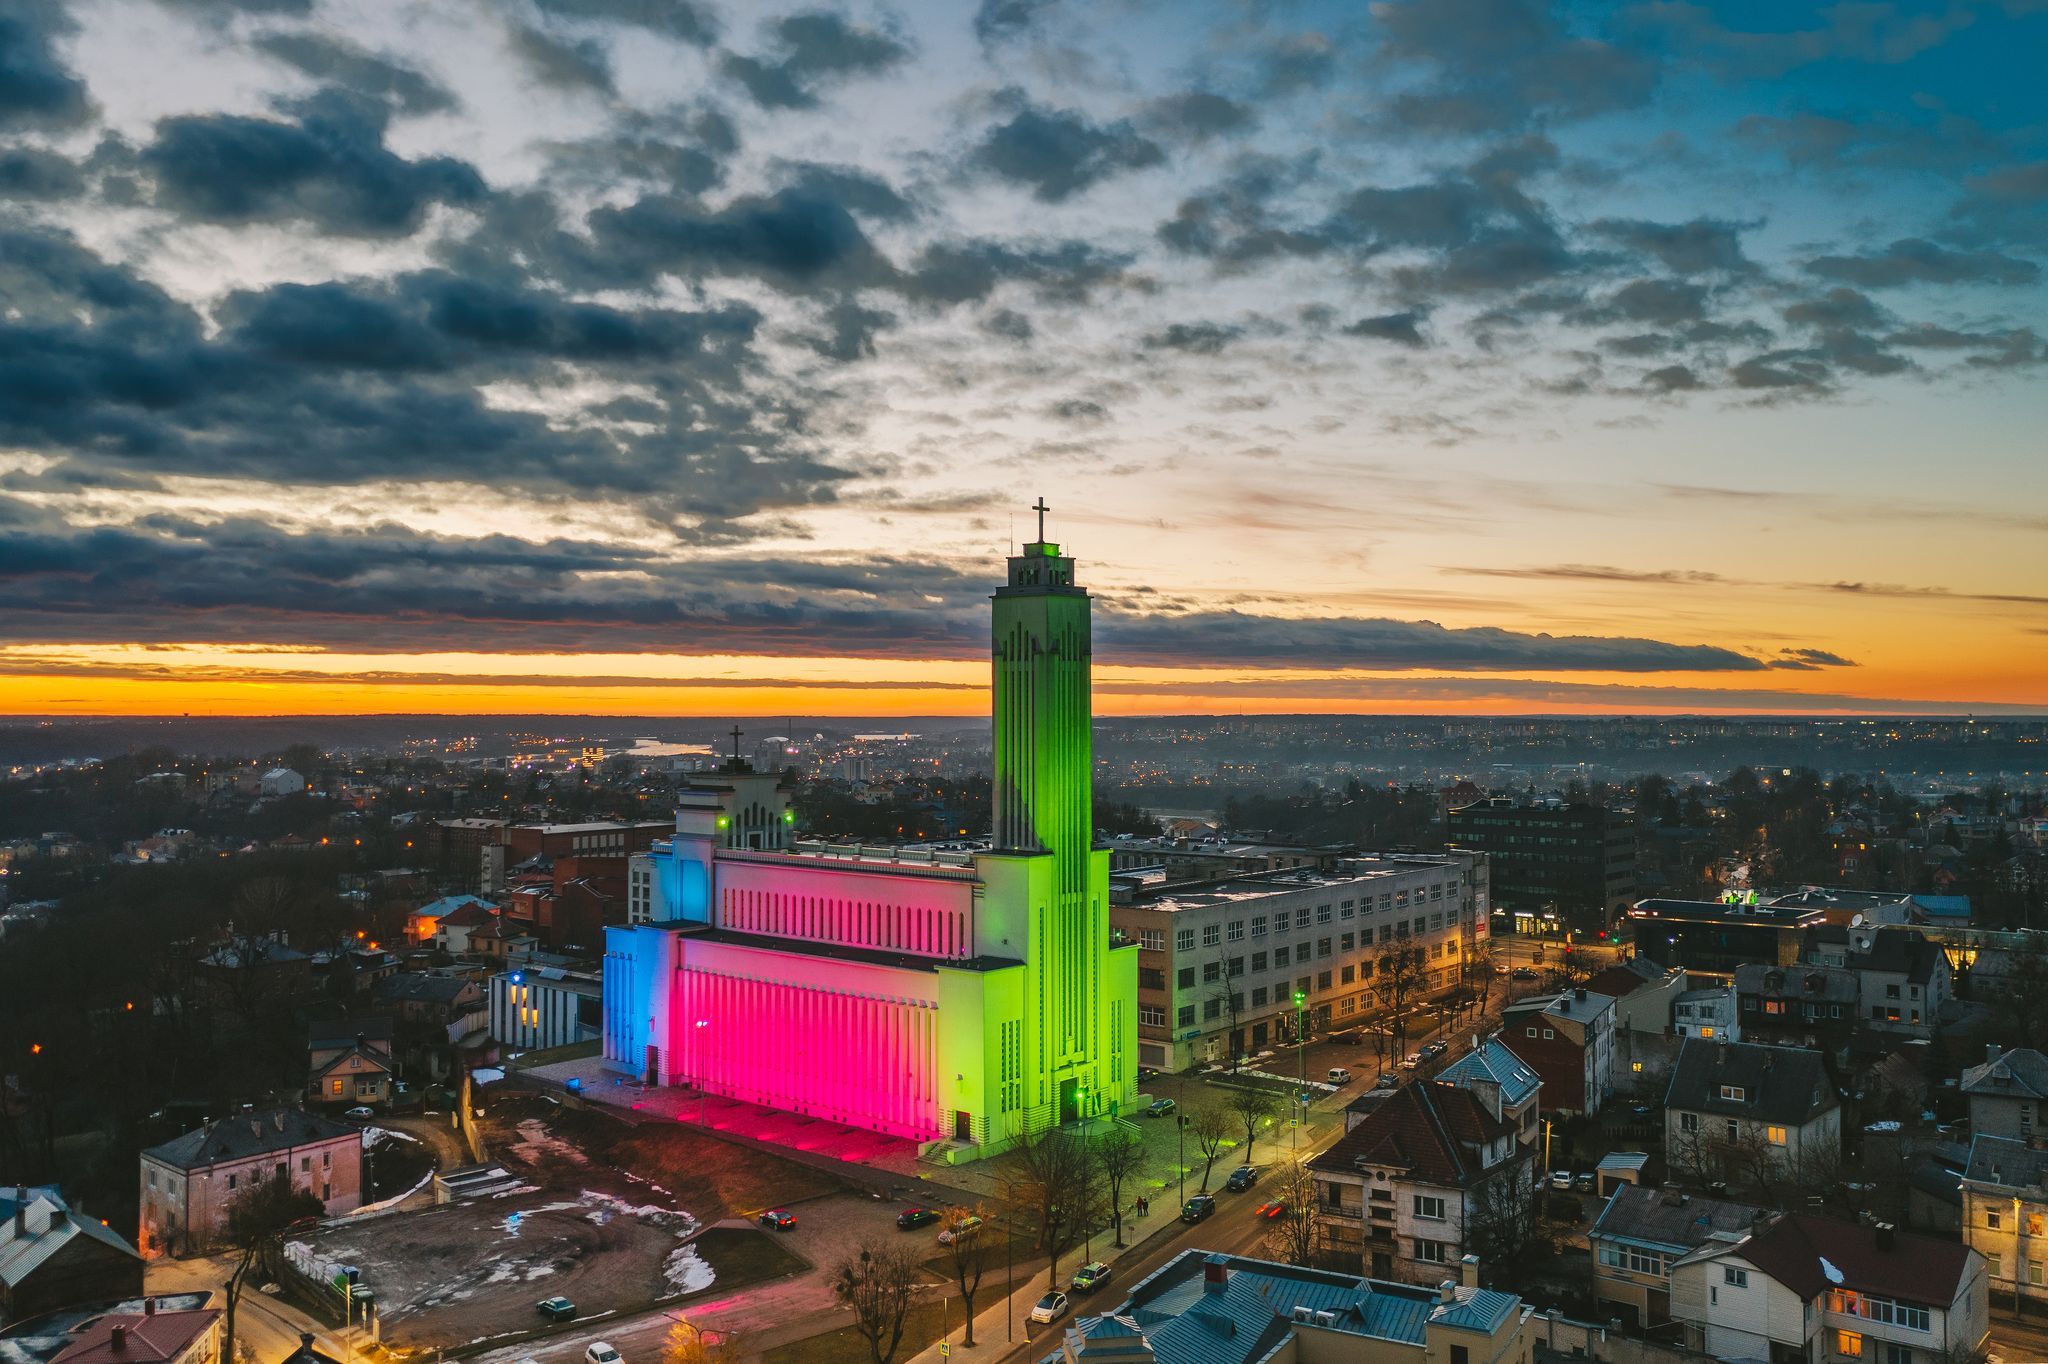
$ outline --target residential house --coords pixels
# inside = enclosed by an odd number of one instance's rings
[[[1989,1333],[1986,1268],[1983,1256],[1957,1243],[1897,1231],[1888,1224],[1863,1224],[1794,1213],[1780,1215],[1744,1236],[1716,1235],[1673,1265],[1671,1275],[1672,1314],[1685,1324],[1686,1345],[1724,1360],[1767,1360],[1774,1364],[1938,1364],[1979,1347]]]
[[[1540,1098],[1542,1083],[1540,1076],[1496,1038],[1490,1038],[1435,1076],[1438,1081],[1457,1085],[1472,1091],[1494,1116],[1515,1126],[1518,1141],[1532,1148],[1540,1132]]]
[[[404,972],[393,975],[379,984],[373,994],[380,1006],[389,1008],[404,1022],[445,1027],[483,1008],[484,990],[477,981],[466,976],[419,972]]]
[[[145,1256],[201,1253],[217,1244],[236,1196],[263,1179],[284,1178],[320,1199],[328,1215],[339,1215],[362,1205],[362,1139],[360,1129],[291,1108],[251,1110],[211,1122],[140,1154],[140,1248]]]
[[[1684,1041],[1665,1096],[1665,1155],[1670,1168],[1694,1177],[1756,1184],[1803,1176],[1829,1177],[1841,1155],[1841,1103],[1818,1052],[1801,1048],[1688,1040]]]
[[[1960,1086],[1970,1105],[1971,1133],[2027,1140],[2048,1129],[2043,1107],[2048,1105],[2048,1056],[2030,1047],[2003,1052],[1996,1044],[1987,1047],[1987,1061],[1964,1071]]]
[[[1751,964],[1736,968],[1733,989],[1739,1003],[1739,1012],[1749,1040],[1840,1051],[1857,1030],[1862,986],[1857,976],[1846,968],[1812,964],[1775,965]]]
[[[1372,1277],[1427,1284],[1439,1282],[1447,1268],[1512,1221],[1532,1199],[1531,1153],[1517,1142],[1515,1125],[1498,1117],[1473,1090],[1429,1079],[1406,1084],[1309,1163],[1330,1248],[1338,1256],[1358,1255]]]
[[[143,1313],[107,1313],[78,1328],[70,1342],[50,1364],[219,1364],[222,1342],[222,1310],[213,1308],[183,1311],[158,1311],[153,1299],[145,1301]]]
[[[1859,1017],[1873,1030],[1898,1035],[1930,1038],[1941,1007],[1952,997],[1952,970],[1945,952],[1919,932],[1907,928],[1864,925],[1828,926],[1810,932],[1805,955],[1813,963],[1846,968],[1858,977],[1860,997]]]
[[[1601,1308],[1618,1314],[1638,1329],[1651,1329],[1671,1321],[1670,1266],[1717,1234],[1746,1234],[1764,1213],[1752,1205],[1690,1195],[1674,1189],[1651,1189],[1630,1183],[1617,1187],[1596,1218],[1589,1237],[1594,1261],[1594,1294]]]
[[[1705,1040],[1741,1041],[1742,1037],[1737,1004],[1737,989],[1728,985],[1711,988],[1684,991],[1674,998],[1670,1025],[1675,1036]]]
[[[1962,1198],[1962,1241],[1985,1259],[1993,1292],[2021,1295],[2027,1304],[2048,1304],[2048,1143],[1977,1134],[1973,1139],[1960,1183]]]
[[[496,906],[474,895],[459,894],[441,897],[418,907],[408,918],[407,937],[415,943],[437,942],[441,924],[450,915],[472,906],[478,906],[487,911],[495,911]],[[497,823],[492,821],[475,821],[479,823]]]
[[[331,1105],[388,1105],[395,1080],[391,1019],[379,1017],[312,1024],[309,1039],[308,1102]]]
[[[459,956],[471,951],[470,940],[475,932],[487,926],[496,926],[499,912],[490,903],[474,897],[448,897],[464,901],[438,916],[434,922],[432,939],[437,949]]]
[[[143,1260],[134,1247],[104,1225],[71,1209],[57,1187],[45,1186],[0,1192],[0,1321],[13,1322],[81,1303],[136,1296],[143,1288]]]
[[[1581,987],[1550,998],[1535,996],[1504,1008],[1500,1041],[1542,1077],[1546,1107],[1554,1113],[1597,1113],[1605,1095],[1611,1090],[1614,1059],[1614,998]]]
[[[1581,983],[1590,992],[1615,998],[1614,1026],[1617,1031],[1637,1031],[1662,1034],[1670,1027],[1676,1000],[1686,989],[1686,973],[1677,969],[1667,969],[1646,957],[1632,956],[1603,969]]]
[[[1533,1310],[1514,1294],[1477,1287],[1475,1259],[1452,1269],[1452,1275],[1426,1288],[1190,1248],[1134,1284],[1127,1299],[1103,1315],[1076,1317],[1033,1357],[1041,1364],[1313,1364],[1341,1360],[1348,1364],[1529,1364],[1534,1340]]]

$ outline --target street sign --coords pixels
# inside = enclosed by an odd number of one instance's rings
[[[950,1354],[950,1342],[940,1342],[939,1353],[941,1358],[947,1358]]]

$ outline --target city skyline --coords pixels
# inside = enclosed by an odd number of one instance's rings
[[[1047,535],[1091,565],[1097,713],[2037,713],[2048,709],[2048,463],[2041,459],[2048,101],[2027,57],[2048,47],[2048,12],[2029,0],[1853,5],[1552,5],[1516,0],[1101,9],[1040,0],[776,8],[574,0],[512,5],[0,2],[0,340],[0,714],[973,715],[988,710],[987,597],[1044,499]]]

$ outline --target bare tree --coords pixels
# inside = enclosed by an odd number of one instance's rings
[[[1090,1152],[1107,1194],[1117,1248],[1123,1248],[1122,1229],[1122,1190],[1125,1183],[1134,1177],[1142,1166],[1146,1155],[1143,1141],[1124,1125],[1116,1123],[1090,1143]]]
[[[1227,1018],[1226,1028],[1227,1070],[1234,1074],[1239,1068],[1244,1054],[1235,1041],[1239,1033],[1244,1001],[1238,978],[1241,972],[1232,972],[1228,957],[1218,959],[1219,980],[1212,985],[1208,998],[1215,1001]]]
[[[1059,1256],[1079,1239],[1091,1215],[1092,1160],[1084,1143],[1056,1129],[1049,1129],[1017,1141],[999,1159],[996,1173],[1003,1204],[1036,1231],[1036,1249],[1047,1256],[1051,1284],[1057,1288]]]
[[[1278,1097],[1269,1090],[1255,1087],[1244,1087],[1232,1091],[1225,1102],[1225,1107],[1244,1126],[1246,1159],[1250,1159],[1258,1127],[1275,1116],[1279,1110]]]
[[[222,1359],[234,1360],[236,1310],[251,1271],[260,1256],[279,1241],[285,1228],[302,1218],[322,1216],[325,1206],[311,1191],[294,1188],[288,1174],[267,1179],[257,1178],[228,1204],[225,1242],[237,1252],[235,1265],[225,1284]]]
[[[1685,1127],[1682,1114],[1677,1130],[1666,1138],[1666,1160],[1673,1170],[1700,1183],[1705,1183],[1714,1179],[1716,1154],[1712,1140],[1707,1136],[1704,1121],[1689,1129]]]
[[[871,1364],[891,1364],[902,1340],[916,1282],[916,1258],[908,1247],[896,1242],[886,1243],[863,1241],[855,1256],[841,1262],[831,1274],[835,1295],[853,1311],[855,1331],[868,1343]]]
[[[1290,1264],[1306,1267],[1312,1265],[1324,1250],[1325,1232],[1321,1205],[1317,1199],[1313,1173],[1306,1161],[1292,1160],[1282,1170],[1274,1201],[1284,1209],[1267,1232],[1265,1242],[1268,1253]]]
[[[985,1208],[979,1206],[970,1211],[956,1208],[947,1212],[942,1229],[948,1266],[963,1299],[966,1332],[963,1344],[970,1347],[975,1344],[973,1329],[976,1296],[1000,1238],[1008,1236],[1007,1230],[998,1228]]]
[[[1200,1190],[1206,1192],[1213,1166],[1235,1125],[1232,1114],[1225,1108],[1206,1102],[1191,1107],[1187,1130],[1194,1139],[1205,1162]]]
[[[1520,1158],[1473,1191],[1467,1214],[1466,1238],[1471,1250],[1490,1266],[1505,1267],[1519,1263],[1520,1255],[1536,1237],[1540,1209],[1531,1178],[1532,1160]]]

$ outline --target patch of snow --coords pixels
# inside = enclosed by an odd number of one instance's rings
[[[588,1157],[571,1143],[551,1133],[539,1118],[527,1118],[515,1125],[521,1140],[511,1146],[510,1152],[529,1165],[538,1165],[551,1161],[564,1162],[576,1165],[588,1165]]]
[[[1865,1130],[1874,1133],[1882,1133],[1897,1132],[1901,1130],[1901,1122],[1894,1120],[1881,1120],[1866,1124]]]
[[[1833,1284],[1841,1285],[1846,1282],[1845,1276],[1841,1270],[1824,1256],[1819,1259],[1820,1267],[1825,1277]]]
[[[668,1256],[663,1267],[665,1276],[671,1288],[680,1293],[696,1292],[710,1287],[715,1280],[715,1270],[698,1255],[693,1245],[684,1245],[679,1247]]]
[[[364,1146],[368,1148],[386,1140],[410,1142],[417,1144],[421,1140],[417,1136],[405,1131],[370,1125],[362,1129]]]

